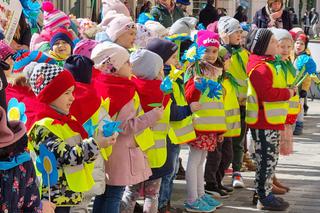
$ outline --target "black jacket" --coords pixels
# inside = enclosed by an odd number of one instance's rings
[[[212,5],[208,4],[207,3],[206,7],[201,10],[199,16],[199,23],[201,23],[206,27],[210,24],[216,21],[218,21],[219,18],[217,10]]]
[[[263,8],[257,11],[253,19],[253,24],[254,24],[259,28],[268,28],[268,24],[270,21],[270,19],[268,15],[265,7],[263,7]],[[293,28],[292,23],[290,17],[290,15],[288,11],[284,10],[282,15],[283,29],[290,30]]]

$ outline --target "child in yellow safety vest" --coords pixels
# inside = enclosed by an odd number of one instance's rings
[[[234,188],[242,188],[245,186],[240,172],[242,166],[244,150],[244,146],[246,139],[247,128],[245,121],[245,107],[247,91],[247,78],[246,67],[248,60],[249,52],[240,46],[241,41],[242,29],[238,20],[227,16],[225,16],[219,19],[218,26],[218,30],[224,46],[231,54],[231,59],[229,69],[226,71],[229,73],[236,79],[238,85],[236,90],[237,94],[238,101],[240,106],[241,126],[241,133],[239,137],[232,138],[233,150],[233,160],[232,165],[233,171],[232,180],[232,184]]]
[[[278,52],[278,42],[272,32],[267,29],[255,29],[249,33],[246,47],[251,53],[247,67],[249,79],[248,86],[248,96],[246,106],[246,121],[251,130],[255,150],[254,154],[257,166],[255,178],[255,186],[258,199],[257,208],[265,210],[274,210],[283,211],[289,207],[289,203],[283,200],[276,198],[271,191],[272,189],[272,180],[278,160],[279,150],[280,130],[284,130],[284,126],[287,116],[289,103],[289,99],[295,95],[297,90],[296,88],[292,89],[288,87],[284,74],[275,63],[275,56]]]
[[[87,133],[80,123],[73,118],[69,113],[70,107],[74,99],[73,93],[75,82],[73,76],[67,71],[55,65],[42,63],[38,64],[33,64],[28,66],[33,66],[29,81],[32,89],[40,102],[44,103],[44,106],[38,114],[38,119],[30,130],[29,135],[29,144],[31,149],[37,156],[41,155],[41,146],[54,154],[57,161],[57,168],[51,168],[58,171],[58,178],[57,183],[50,186],[50,191],[43,184],[41,187],[42,197],[46,199],[50,197],[52,202],[57,205],[57,210],[65,212],[69,212],[71,207],[77,205],[82,201],[83,193],[90,190],[95,183],[92,177],[93,163],[99,153],[100,148],[106,147],[107,141],[102,135],[101,131],[93,137],[88,137]]]
[[[216,176],[217,168],[220,165],[214,160],[220,155],[216,151],[217,145],[223,141],[223,134],[226,130],[225,116],[224,111],[222,93],[220,97],[209,97],[209,92],[210,88],[206,87],[203,88],[199,85],[206,81],[210,81],[217,83],[218,78],[222,73],[222,68],[213,66],[218,58],[219,46],[219,35],[210,31],[203,30],[198,32],[197,37],[197,45],[206,49],[201,61],[200,62],[200,70],[197,70],[197,67],[193,70],[192,77],[186,84],[186,96],[187,100],[190,105],[200,104],[199,110],[193,110],[193,125],[195,129],[197,138],[193,142],[189,143],[189,154],[186,172],[187,190],[188,198],[185,204],[186,211],[199,212],[205,212],[212,211],[223,205],[218,200],[213,199],[211,195],[205,193],[203,165],[207,157],[205,176],[207,193],[207,184],[212,183]]]
[[[154,126],[158,120],[162,119],[163,110],[161,107],[157,107],[145,113],[142,108],[139,96],[134,83],[131,79],[132,77],[128,51],[119,45],[109,42],[105,42],[97,45],[92,52],[91,57],[95,64],[96,68],[100,70],[101,74],[96,77],[94,84],[97,92],[103,99],[110,98],[109,114],[113,120],[122,122],[119,128],[123,130],[117,138],[117,142],[112,146],[112,153],[105,163],[106,179],[106,189],[104,194],[96,196],[94,204],[93,211],[99,213],[103,212],[112,213],[119,213],[122,196],[126,186],[135,185],[147,180],[152,173],[145,152],[154,145],[153,135],[150,127]]]

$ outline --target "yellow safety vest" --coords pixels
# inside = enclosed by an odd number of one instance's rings
[[[196,135],[192,124],[192,117],[191,115],[180,121],[170,121],[170,124],[171,128],[169,131],[169,136],[173,144],[182,144],[190,142],[196,139]],[[172,86],[173,90],[173,95],[175,99],[177,106],[186,106],[188,105],[185,98],[184,93],[182,93],[177,82],[173,82]]]
[[[137,133],[134,135],[136,143],[137,143],[142,151],[145,151],[155,145],[155,143],[153,133],[150,128],[147,128],[141,131],[142,132]],[[133,98],[134,102],[134,109],[135,107],[137,117],[141,116],[145,113],[144,112],[141,106],[139,96],[137,92],[135,92],[135,94]]]
[[[301,107],[299,99],[299,95],[297,93],[297,95],[290,98],[289,100],[289,104],[288,115],[296,115],[300,113]],[[287,71],[287,85],[292,85],[295,79],[295,76],[289,71]],[[288,62],[286,63],[290,63],[292,62]]]
[[[193,112],[193,124],[194,128],[196,131],[205,132],[225,132],[227,129],[225,114],[224,108],[223,99],[221,96],[220,99],[214,98],[215,99],[209,98],[205,93],[201,95],[200,99],[201,107],[199,111]]]
[[[289,101],[278,101],[276,102],[263,102],[263,106],[266,119],[268,123],[273,125],[284,124],[286,120],[287,115],[289,106]],[[248,95],[246,109],[246,122],[249,124],[255,124],[258,120],[259,105],[258,104],[258,98],[249,78],[248,85]],[[283,71],[277,72],[275,68],[272,64],[266,62],[266,64],[272,72],[273,78],[273,88],[286,88],[287,86],[286,80]],[[263,63],[257,65],[250,71],[249,76],[250,78],[251,73],[259,66],[263,64]]]
[[[150,168],[158,168],[162,167],[165,163],[167,158],[167,143],[166,138],[170,128],[169,122],[170,120],[170,109],[172,101],[170,99],[164,110],[164,113],[162,119],[157,122],[155,126],[151,128],[153,132],[153,137],[155,142],[154,146],[150,147],[146,152],[148,159]]]
[[[246,71],[246,66],[248,62],[249,56],[249,54],[247,50],[243,49],[239,54],[244,66],[245,67],[243,67],[236,54],[233,54],[231,58],[231,61],[229,69],[226,71],[228,72],[234,77],[239,85],[236,91],[237,92],[237,96],[239,100],[244,100],[247,98],[248,82],[247,82],[248,77]]]
[[[59,173],[64,173],[69,187],[72,191],[77,192],[85,192],[90,190],[95,183],[92,174],[94,167],[94,162],[92,163],[85,163],[80,165],[70,166],[64,166],[60,169]],[[56,124],[52,125],[54,119],[46,117],[38,121],[33,125],[38,125],[46,127],[48,130],[57,136],[70,146],[75,146],[81,143],[82,139],[79,133],[74,132],[67,124],[62,125],[60,124]]]
[[[225,88],[224,103],[224,107],[226,119],[227,128],[227,132],[224,133],[224,137],[236,137],[240,136],[241,132],[241,126],[240,109],[238,101],[236,94],[236,88],[233,87],[229,79],[224,79],[222,83],[224,90]]]
[[[100,128],[101,130],[104,124],[103,120],[106,119],[110,119],[108,112],[109,110],[110,99],[108,98],[105,100],[101,99],[101,104],[99,108],[90,118],[92,121],[92,125],[94,126],[98,125],[98,127],[96,130],[97,132]],[[108,146],[110,147],[100,149],[100,152],[102,156],[105,160],[108,160],[108,157],[111,155],[112,151],[112,146]]]

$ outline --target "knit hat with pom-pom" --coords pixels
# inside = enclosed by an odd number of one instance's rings
[[[63,27],[68,28],[71,24],[69,17],[63,12],[61,11],[56,9],[51,1],[44,1],[42,4],[42,8],[44,12],[44,24],[43,28],[46,30],[52,31],[60,27]]]

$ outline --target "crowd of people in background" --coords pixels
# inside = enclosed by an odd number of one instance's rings
[[[22,4],[23,10],[12,41],[7,42],[5,31],[0,29],[0,212],[43,212],[47,213],[87,212],[89,203],[94,199],[93,213],[112,213],[127,212],[164,213],[173,212],[172,197],[175,178],[187,180],[184,208],[190,212],[212,212],[222,207],[224,198],[229,198],[236,189],[247,187],[241,173],[247,170],[255,171],[254,191],[252,195],[252,202],[259,210],[283,211],[289,208],[290,203],[275,195],[288,193],[290,189],[275,176],[279,154],[286,156],[293,153],[293,135],[303,135],[305,99],[312,81],[319,84],[316,64],[308,47],[310,28],[316,38],[319,15],[314,9],[304,15],[304,29],[294,26],[297,20],[293,10],[286,10],[283,0],[267,0],[265,6],[257,11],[251,23],[246,13],[246,8],[239,6],[233,18],[222,8],[215,9],[213,0],[209,0],[196,19],[188,14],[189,0],[159,0],[153,7],[150,1],[145,1],[138,10],[136,21],[132,17],[132,10],[128,10],[128,1],[112,0],[102,0],[101,22],[96,23],[87,18],[76,18],[61,11],[50,1],[45,1],[35,10],[30,11],[36,2],[29,0],[28,4]],[[182,145],[188,148],[187,167],[183,170],[179,156]],[[228,171],[232,175],[231,184],[224,181]],[[136,203],[143,197],[143,207]]]

